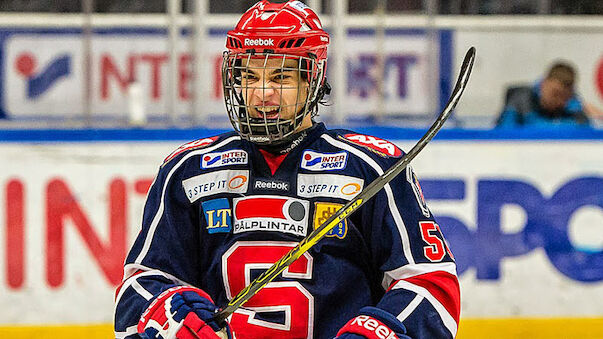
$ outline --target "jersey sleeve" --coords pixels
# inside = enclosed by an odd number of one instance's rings
[[[136,333],[136,326],[142,313],[152,299],[163,291],[175,285],[198,285],[198,256],[191,254],[199,252],[197,216],[186,197],[181,184],[186,162],[180,157],[163,165],[150,188],[144,208],[142,228],[135,241],[126,259],[124,271],[124,280],[116,291],[115,326],[115,338],[140,338]]]
[[[405,325],[411,338],[454,338],[456,334],[460,315],[460,292],[454,259],[439,227],[425,201],[417,177],[409,166],[366,204],[361,215],[363,231],[373,258],[374,265],[382,275],[382,283],[385,293],[376,306],[392,314]],[[387,164],[382,170],[386,169],[391,164]]]

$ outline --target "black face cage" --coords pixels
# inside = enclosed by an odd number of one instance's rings
[[[229,118],[235,131],[239,133],[241,137],[257,144],[268,144],[280,141],[295,133],[306,115],[311,114],[313,118],[317,113],[318,103],[326,93],[321,83],[325,67],[325,61],[319,62],[314,58],[283,54],[261,53],[263,54],[243,53],[238,54],[225,52],[223,56],[222,71],[222,78],[225,103]],[[263,60],[263,66],[252,68],[257,72],[261,72],[265,75],[270,74],[276,69],[282,71],[297,71],[299,81],[295,86],[289,85],[284,87],[282,83],[274,89],[281,93],[285,90],[296,89],[298,93],[294,104],[284,105],[281,94],[279,106],[280,111],[289,106],[293,108],[296,113],[292,119],[284,119],[279,116],[274,119],[268,119],[265,114],[263,118],[255,118],[250,116],[245,100],[250,89],[263,91],[267,88],[263,84],[255,85],[244,84],[242,73],[249,74],[249,63],[252,58],[256,60]],[[276,59],[280,60],[280,66],[274,67],[267,67],[267,61]],[[297,67],[285,67],[285,60],[297,60]],[[303,100],[299,92],[307,89],[307,94]]]

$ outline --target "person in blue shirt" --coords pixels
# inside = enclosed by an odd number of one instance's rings
[[[497,127],[551,127],[574,126],[589,126],[590,122],[582,102],[574,91],[574,85],[576,78],[576,72],[572,66],[563,62],[556,62],[549,70],[545,78],[531,86],[512,87],[507,90],[504,109],[497,122]]]

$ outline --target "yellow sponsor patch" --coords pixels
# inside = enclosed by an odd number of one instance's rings
[[[314,229],[318,228],[322,224],[327,221],[330,216],[334,214],[343,206],[342,204],[321,202],[316,202],[313,221]],[[344,220],[331,229],[326,235],[328,237],[336,237],[342,239],[346,236],[347,232],[347,219]]]

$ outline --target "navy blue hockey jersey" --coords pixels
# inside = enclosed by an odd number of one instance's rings
[[[244,140],[232,132],[183,145],[167,158],[150,189],[145,207],[142,228],[126,260],[124,281],[116,294],[115,330],[117,338],[137,338],[136,325],[149,300],[174,284],[195,286],[207,292],[219,306],[223,306],[242,289],[393,164],[402,156],[401,150],[388,141],[344,130],[327,130],[323,124],[317,124],[285,155],[268,157],[254,144]],[[460,314],[459,288],[454,260],[439,228],[425,202],[416,176],[409,167],[345,221],[335,227],[319,242],[228,319],[236,338],[333,338],[339,329],[365,305],[377,306],[396,316],[406,327],[411,338],[453,338],[456,334]]]

